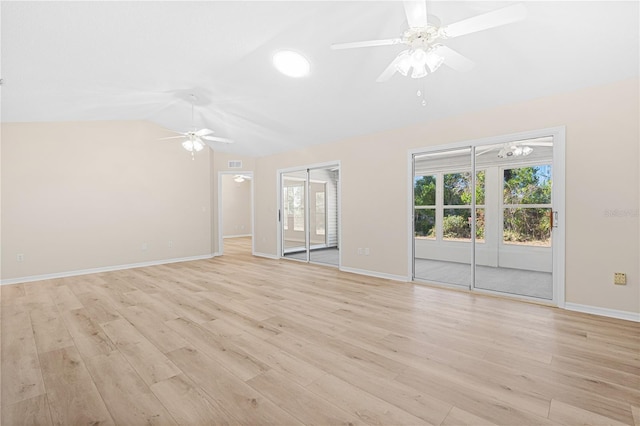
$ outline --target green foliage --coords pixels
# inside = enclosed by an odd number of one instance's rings
[[[443,219],[443,238],[470,238],[470,230],[468,218],[458,215],[452,215],[450,216],[445,216]]]
[[[517,208],[505,208],[504,213],[504,241],[513,242],[545,242],[549,240],[551,229],[550,217],[551,211],[547,208],[526,208],[526,205],[537,204],[550,204],[552,191],[551,166],[535,166],[504,170],[504,203],[522,206]]]
[[[444,174],[444,205],[471,205],[472,200],[471,179],[471,172],[463,172],[461,173]],[[476,204],[484,204],[485,171],[477,171],[476,178]]]
[[[424,176],[418,179],[415,179],[414,184],[414,201],[416,206],[435,206],[436,188],[436,180],[435,176]]]
[[[416,237],[420,237],[435,238],[435,209],[419,209],[415,210],[414,231]]]

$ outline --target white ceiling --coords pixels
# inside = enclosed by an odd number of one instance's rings
[[[198,96],[195,126],[215,129],[216,135],[236,140],[235,145],[219,145],[220,151],[259,156],[399,127],[471,111],[639,76],[639,2],[525,1],[529,16],[525,21],[445,41],[447,45],[476,62],[474,70],[463,74],[445,67],[421,80],[396,75],[386,83],[375,83],[376,78],[402,48],[398,45],[348,50],[330,50],[332,43],[396,37],[407,27],[402,2],[322,2],[292,1],[114,2],[1,2],[2,122],[145,119],[182,132],[191,128],[190,92]],[[447,24],[514,3],[499,1],[428,1],[428,12]],[[288,78],[272,68],[271,55],[284,48],[300,51],[311,61],[311,76],[299,79]],[[429,104],[423,108],[415,92],[423,88]]]

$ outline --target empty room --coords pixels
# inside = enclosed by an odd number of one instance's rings
[[[640,4],[636,1],[394,1],[0,1],[0,256],[0,421],[2,425],[336,425],[640,425]]]

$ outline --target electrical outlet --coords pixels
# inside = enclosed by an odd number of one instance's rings
[[[169,249],[173,248],[173,242],[174,241],[170,240],[168,242],[168,247]]]
[[[148,245],[145,241],[143,244],[142,242],[141,249],[142,250],[144,251],[148,249]]]
[[[625,273],[617,272],[615,273],[614,274],[614,284],[619,285],[626,285],[626,275]]]
[[[20,253],[21,254],[17,254],[17,261],[20,262],[24,261],[24,254]]]
[[[364,251],[365,256],[369,256],[370,252],[370,249],[369,248],[365,248]]]
[[[357,253],[360,257],[363,253],[363,249],[362,248],[358,248],[357,251]]]

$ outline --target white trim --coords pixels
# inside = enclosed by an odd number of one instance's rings
[[[276,255],[258,252],[254,252],[253,255],[253,256],[265,258],[274,260],[278,260],[281,258],[277,256]]]
[[[144,262],[110,266],[86,269],[31,276],[15,278],[0,280],[0,285],[6,285],[30,282],[84,275],[116,271],[120,270],[129,269],[167,264],[181,262],[193,261],[197,260],[210,259],[219,255],[217,252],[209,254],[185,257]]]
[[[222,179],[222,175],[234,175],[241,174],[251,176],[250,183],[250,198],[251,230],[250,234],[228,236],[228,237],[253,236],[255,228],[254,211],[254,175],[253,171],[219,171],[218,174],[217,197],[218,223],[218,249],[221,256],[224,252],[224,238],[228,238],[223,235],[223,220]],[[255,253],[255,238],[252,238],[252,253]]]
[[[619,319],[632,321],[636,322],[640,322],[640,313],[631,312],[627,311],[623,311],[587,305],[578,304],[569,302],[564,303],[564,308],[567,310],[602,316]]]
[[[342,272],[354,273],[355,274],[396,281],[405,282],[411,282],[411,278],[406,276],[390,274],[373,271],[354,268],[348,267],[341,267],[338,269]]]

